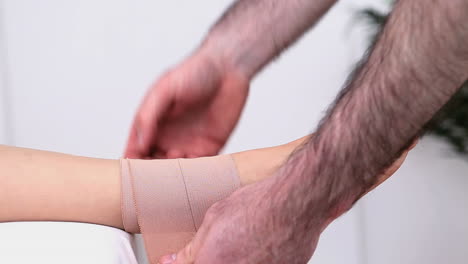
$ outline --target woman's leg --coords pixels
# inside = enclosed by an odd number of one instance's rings
[[[63,221],[93,223],[115,227],[123,229],[120,207],[120,191],[119,162],[115,160],[106,160],[80,157],[50,152],[4,146],[0,146],[0,222],[23,221]]]
[[[81,157],[59,153],[5,146],[0,145],[0,222],[27,221],[65,221],[91,223],[105,225],[123,229],[121,206],[121,174],[119,161]],[[273,171],[297,144],[291,143],[281,146],[232,154],[235,165],[239,172],[238,176],[242,185],[254,182],[270,175]],[[152,173],[155,178],[168,176],[165,172],[159,169],[157,173]],[[174,162],[174,160],[160,160],[155,162]]]
[[[182,247],[184,242],[196,231],[197,223],[200,223],[205,210],[213,203],[229,195],[235,188],[261,180],[272,175],[298,145],[302,143],[304,139],[275,147],[242,152],[226,156],[188,160],[131,161],[127,163],[113,160],[92,159],[41,151],[8,147],[0,147],[0,215],[0,221],[67,221],[92,223],[106,225],[124,229],[121,206],[126,204],[133,205],[138,230],[143,225],[153,224],[148,228],[142,228],[146,241],[153,241],[146,244],[147,251],[153,253],[150,259],[156,259],[159,254],[164,254],[176,247]],[[183,215],[191,227],[180,225],[180,230],[171,226],[172,230],[162,230],[155,222],[168,215],[166,209],[178,213],[179,208],[185,210]],[[194,191],[185,188],[197,186],[202,190],[216,191],[214,196],[190,200],[189,194]],[[174,178],[179,178],[179,192],[167,192],[165,183],[168,179],[173,183]],[[388,178],[402,162],[403,157],[383,175],[382,180]],[[230,188],[219,188],[219,183],[225,181],[225,175],[231,182]],[[129,164],[130,171],[126,174],[125,165],[121,168],[121,164]],[[142,165],[155,168],[150,170],[140,170]],[[232,182],[234,170],[239,184]],[[187,181],[201,180],[188,186]],[[143,190],[148,186],[155,186],[155,189]],[[198,208],[198,214],[193,214],[193,208]],[[166,218],[166,224],[170,224],[171,218]],[[221,160],[226,163],[219,168]],[[126,178],[129,184],[122,185]],[[180,202],[174,206],[175,199]],[[218,166],[217,170],[208,170]],[[204,191],[197,192],[203,196]]]
[[[119,161],[87,158],[50,152],[4,146],[0,146],[0,222],[35,221],[50,221],[79,222],[99,224],[124,229],[121,210],[121,175]],[[266,172],[271,170],[280,156],[286,156],[286,151],[281,151],[281,155],[277,148],[271,148],[270,151],[259,150],[252,152],[247,151],[233,155],[236,165],[240,170],[239,179],[244,184],[250,183],[261,175],[267,176]],[[165,160],[163,161],[149,161],[156,169],[150,173],[154,179],[172,177],[163,168],[175,161]],[[184,163],[191,163],[186,166],[188,175],[192,173],[191,169],[195,166],[204,169],[212,170],[214,168],[201,159],[181,161]],[[219,189],[220,185],[216,185],[212,190],[219,191],[221,196],[226,196],[231,192]],[[181,194],[173,193],[170,200],[176,200]],[[205,201],[204,208],[208,207],[215,201]],[[170,238],[164,242],[174,244],[174,237]],[[147,244],[148,250],[155,253],[155,249]],[[161,201],[151,199],[150,203],[161,203]],[[259,159],[261,166],[255,164],[255,158]],[[221,178],[226,175],[217,175]],[[162,165],[158,169],[158,163]],[[247,155],[248,159],[243,158]],[[216,163],[212,165],[220,165]]]

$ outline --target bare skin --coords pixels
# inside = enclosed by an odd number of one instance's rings
[[[51,152],[12,147],[0,146],[0,167],[3,171],[0,175],[0,222],[23,221],[66,221],[99,224],[123,229],[120,200],[120,170],[119,161],[81,157]],[[245,151],[232,155],[238,169],[240,179],[243,186],[249,185],[266,178],[271,177],[296,147],[304,143],[306,138],[302,138],[293,142],[275,147]],[[390,177],[399,167],[406,157],[406,153],[394,165],[394,169],[388,171],[382,175],[382,180]]]
[[[203,52],[199,52],[174,69],[169,71],[151,87],[143,101],[134,120],[125,154],[129,158],[190,158],[216,155],[224,144],[237,123],[245,103],[249,87],[249,81],[246,77],[235,71],[222,68],[209,56]]]
[[[122,224],[120,208],[120,176],[119,162],[115,160],[109,160],[80,157],[58,153],[5,146],[0,146],[0,167],[2,172],[0,176],[0,222],[19,221],[63,221],[93,223],[122,228]]]

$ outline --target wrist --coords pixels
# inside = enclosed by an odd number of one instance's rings
[[[251,81],[264,64],[262,58],[251,49],[249,43],[235,43],[234,39],[224,36],[214,36],[214,34],[210,34],[204,41],[196,52],[210,58],[210,60],[217,64],[219,68],[223,70],[223,72],[230,74],[235,74],[244,79]]]
[[[301,149],[297,150],[291,155],[286,163],[279,169],[275,179],[275,184],[280,191],[277,191],[287,197],[285,201],[288,205],[289,211],[294,212],[297,222],[301,222],[308,226],[320,226],[323,230],[333,221],[351,209],[354,204],[362,194],[363,189],[359,184],[355,182],[351,184],[329,182],[333,178],[324,173],[320,173],[320,166],[323,166],[323,160],[320,159],[320,155],[316,153],[306,144]]]

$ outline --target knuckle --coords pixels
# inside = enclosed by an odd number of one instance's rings
[[[204,223],[205,222],[206,222],[210,223],[214,221],[216,217],[217,213],[217,211],[216,211],[211,208],[210,208],[205,215]]]
[[[211,206],[207,211],[205,215],[205,221],[210,222],[212,222],[220,216],[223,210],[222,210],[224,206],[223,203],[224,202],[217,202]]]

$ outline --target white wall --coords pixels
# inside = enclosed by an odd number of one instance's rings
[[[438,263],[465,264],[468,260],[468,172],[468,161],[456,157],[445,144],[432,138],[426,138],[411,154],[399,173],[380,188],[364,199],[365,213],[367,256],[367,263],[391,264],[396,263],[402,264],[425,263],[434,264]]]
[[[97,157],[117,158],[121,155],[133,113],[147,87],[156,77],[191,51],[212,23],[230,2],[229,0],[200,2],[184,0],[173,1],[89,0],[78,1],[48,0],[3,0],[4,33],[0,37],[8,56],[2,71],[7,74],[8,87],[1,87],[8,97],[11,141],[15,145]],[[463,263],[463,251],[468,233],[465,224],[468,214],[461,204],[468,199],[463,190],[468,184],[463,175],[464,163],[457,161],[447,161],[440,158],[443,153],[435,149],[432,142],[423,142],[415,151],[399,175],[330,227],[324,234],[312,263],[330,264],[393,263],[440,263],[442,259],[451,259],[447,263]],[[358,6],[376,4],[369,0],[340,2],[316,29],[266,70],[254,81],[246,110],[237,129],[225,150],[229,152],[283,143],[311,132],[343,83],[347,74],[362,53],[367,42],[362,28],[354,30],[353,13]],[[447,218],[437,217],[436,213],[443,213]],[[443,246],[443,250],[435,251],[438,246]]]
[[[3,6],[1,1],[0,3],[0,144],[7,144],[9,136],[9,124],[8,120],[9,116],[7,112],[9,108],[9,98],[7,89],[8,83],[7,77],[8,75],[6,58],[7,52],[5,42],[4,25]]]

